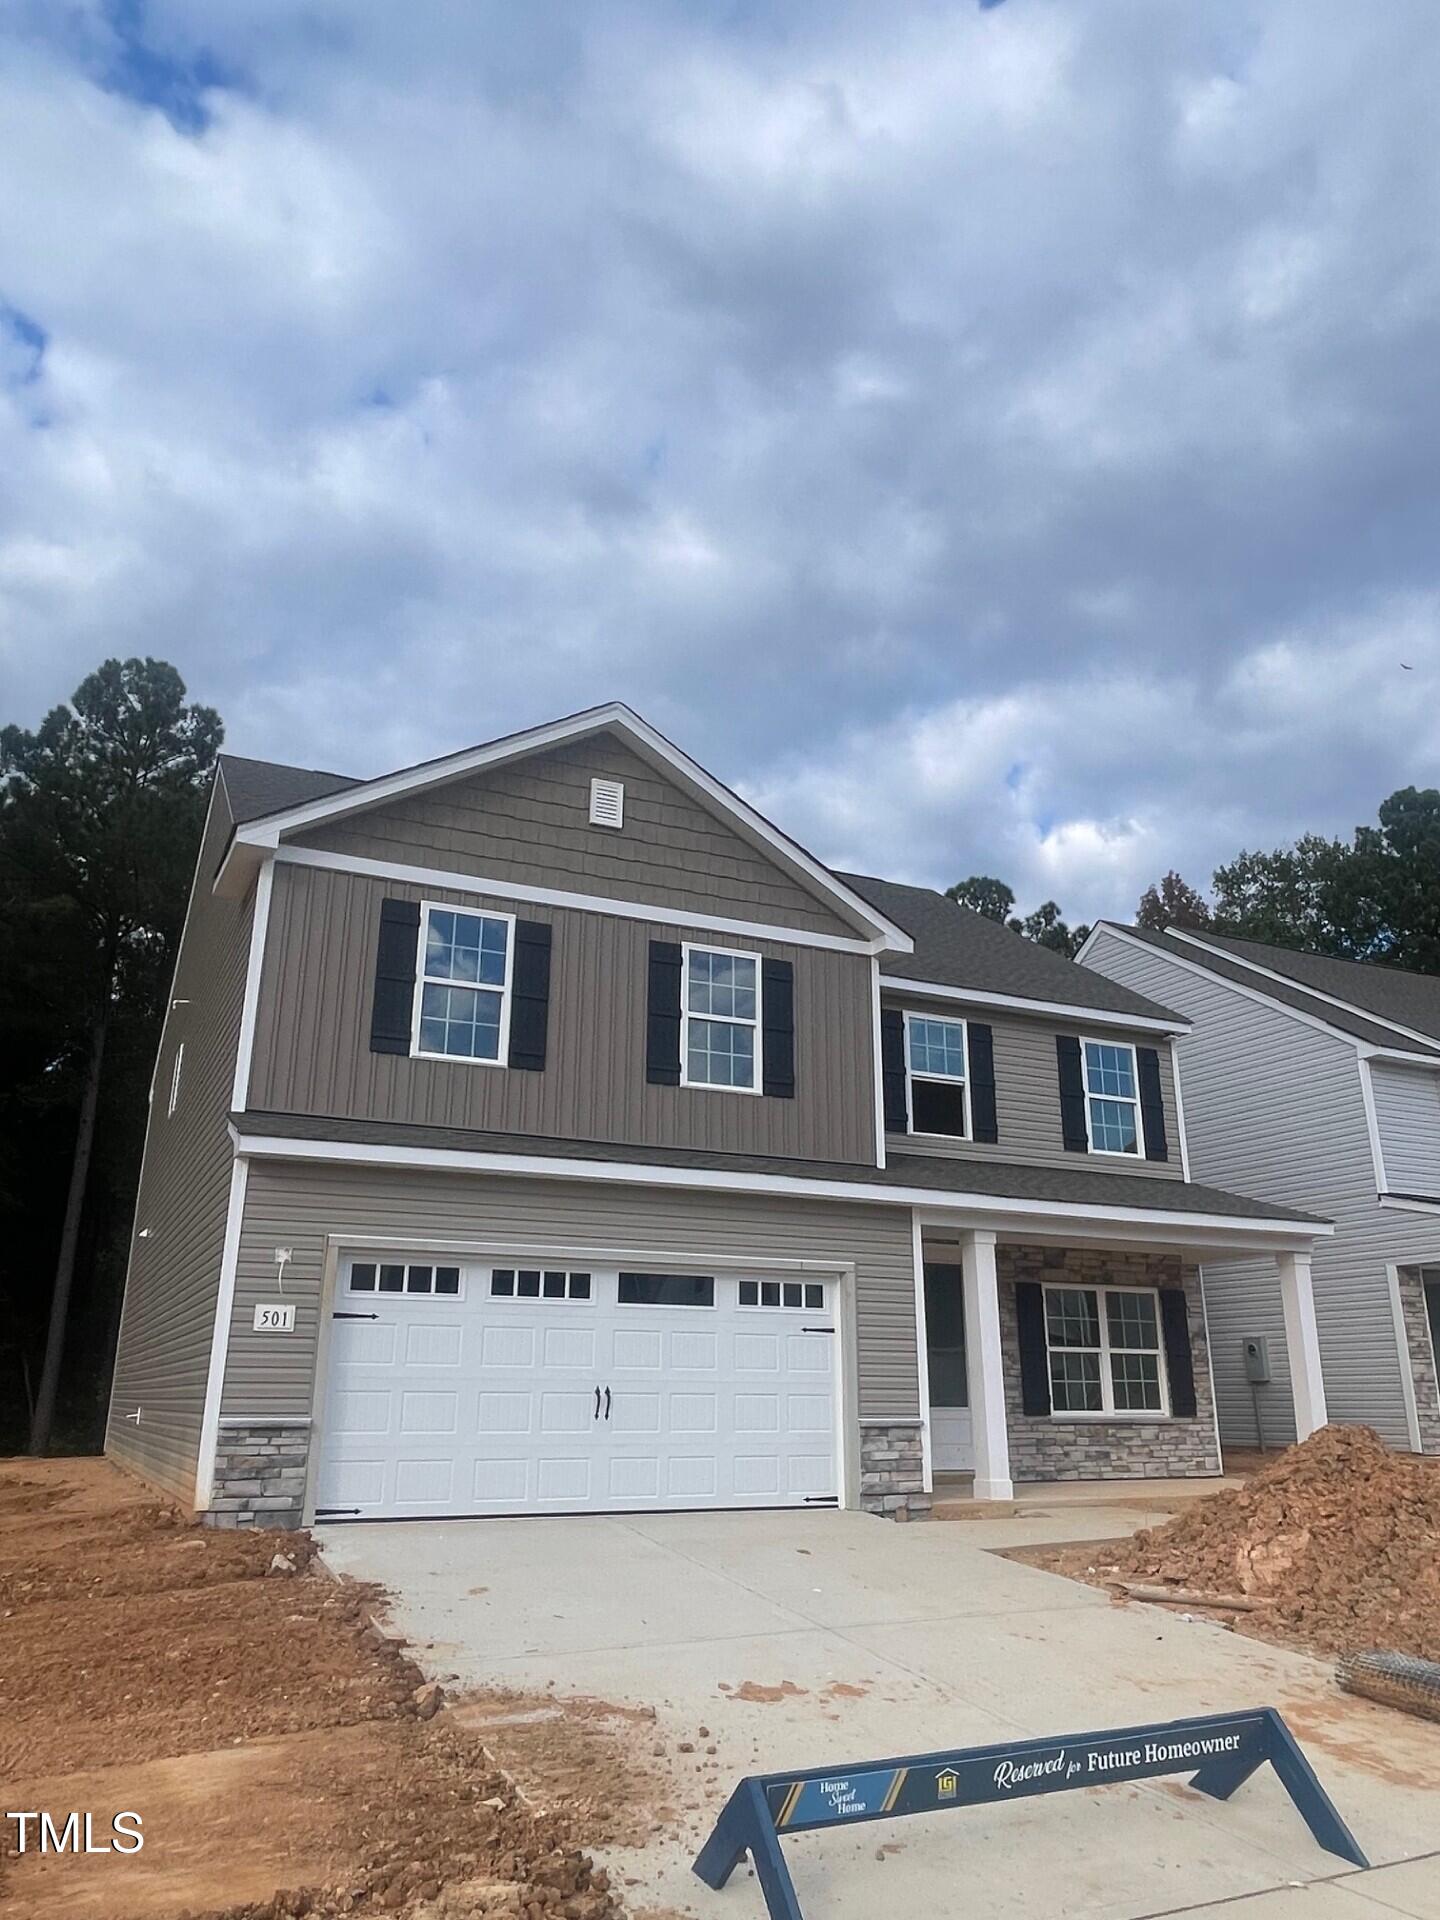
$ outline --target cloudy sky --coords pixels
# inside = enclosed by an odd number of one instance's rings
[[[895,0],[492,0],[0,0],[0,718],[32,722],[107,653],[159,653],[224,714],[233,750],[366,774],[616,695],[629,701],[833,862],[941,884],[976,869],[1008,876],[1026,906],[1054,893],[1072,918],[1131,910],[1141,886],[1172,864],[1201,880],[1218,859],[1310,829],[1346,832],[1398,784],[1440,784],[1440,59],[1435,0]]]

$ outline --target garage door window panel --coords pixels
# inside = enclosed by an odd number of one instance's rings
[[[413,1053],[419,1057],[459,1060],[492,1065],[504,1064],[508,1039],[514,924],[513,916],[472,913],[427,903],[422,908],[420,977],[417,983]]]
[[[459,1298],[461,1292],[461,1272],[459,1266],[381,1262],[355,1262],[350,1268],[348,1286],[351,1293]]]
[[[547,1269],[496,1269],[491,1271],[489,1293],[493,1299],[509,1299],[589,1302],[592,1297],[592,1275],[588,1272]]]
[[[713,1276],[659,1273],[621,1272],[618,1277],[618,1301],[620,1305],[704,1308],[713,1308],[715,1303],[715,1284]]]

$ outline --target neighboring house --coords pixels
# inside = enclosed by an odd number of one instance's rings
[[[107,1439],[112,1454],[221,1522],[712,1506],[848,1504],[904,1515],[928,1509],[936,1472],[971,1473],[977,1496],[1006,1497],[1014,1480],[1219,1471],[1199,1261],[1236,1253],[1267,1262],[1290,1300],[1298,1367],[1312,1370],[1309,1251],[1329,1227],[1297,1210],[1190,1184],[1172,1062],[1183,1018],[925,890],[830,871],[626,708],[617,704],[367,782],[226,756],[216,779],[156,1072]]]
[[[1319,1208],[1336,1223],[1334,1236],[1316,1246],[1313,1279],[1325,1394],[1331,1419],[1369,1424],[1395,1447],[1440,1455],[1440,1403],[1435,1356],[1440,1340],[1440,978],[1322,957],[1202,932],[1157,933],[1101,922],[1080,957],[1107,979],[1162,999],[1188,1014],[1193,1030],[1177,1042],[1193,1172],[1302,1209]],[[1293,1400],[1274,1275],[1263,1266],[1211,1266],[1204,1276],[1223,1441],[1277,1445],[1295,1438]],[[1247,1377],[1245,1340],[1266,1342],[1269,1381]]]

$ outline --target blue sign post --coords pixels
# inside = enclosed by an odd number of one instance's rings
[[[1228,1799],[1262,1764],[1271,1764],[1319,1846],[1362,1869],[1369,1864],[1277,1711],[1266,1708],[1139,1727],[925,1754],[798,1773],[748,1776],[737,1785],[694,1864],[694,1871],[710,1888],[721,1889],[749,1853],[772,1920],[804,1920],[779,1842],[781,1835],[1167,1775],[1192,1774],[1191,1786],[1217,1800]]]

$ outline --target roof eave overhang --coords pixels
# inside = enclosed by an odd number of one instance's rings
[[[1310,1251],[1316,1239],[1332,1236],[1334,1226],[1326,1222],[1044,1200],[948,1192],[871,1182],[828,1181],[808,1177],[546,1155],[309,1139],[242,1131],[244,1116],[237,1116],[229,1128],[237,1155],[250,1159],[493,1174],[696,1191],[720,1191],[912,1208],[925,1224],[991,1228],[1011,1239],[1041,1237],[1188,1249],[1218,1258],[1277,1251]]]
[[[713,812],[718,810],[747,840],[807,890],[888,952],[911,953],[915,944],[909,934],[836,877],[826,867],[624,704],[616,701],[404,771],[388,775],[239,826],[215,881],[215,891],[230,898],[242,895],[265,856],[290,835],[387,804],[399,798],[491,770],[540,752],[608,732],[618,733],[637,754]]]

